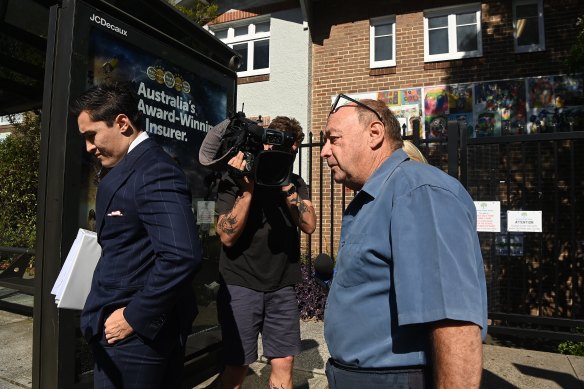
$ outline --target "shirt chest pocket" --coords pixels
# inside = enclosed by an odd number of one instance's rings
[[[340,249],[338,255],[338,261],[337,268],[334,277],[336,283],[343,287],[350,287],[364,283],[370,278],[367,275],[366,261],[365,242],[366,238],[365,234],[354,234],[345,240]]]

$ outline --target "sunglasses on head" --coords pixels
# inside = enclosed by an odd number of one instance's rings
[[[339,94],[332,105],[329,114],[330,115],[337,112],[340,108],[347,106],[351,102],[370,111],[375,114],[379,121],[383,123],[383,121],[379,113],[372,108],[363,103],[348,96],[343,94]]]

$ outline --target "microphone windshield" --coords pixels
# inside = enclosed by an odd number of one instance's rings
[[[334,270],[334,264],[332,259],[328,254],[321,253],[316,257],[314,261],[315,275],[322,280],[328,280],[332,278]]]
[[[219,153],[221,146],[222,140],[231,120],[228,118],[211,128],[205,137],[201,145],[199,153],[199,160],[202,165],[212,168],[216,168],[223,163],[228,163],[227,159],[231,154],[233,147],[226,151]]]

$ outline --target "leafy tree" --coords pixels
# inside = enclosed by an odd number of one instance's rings
[[[193,6],[184,6],[175,4],[177,0],[167,0],[168,3],[172,5],[178,10],[191,20],[200,25],[204,25],[208,22],[214,19],[218,16],[218,5],[208,1],[204,0],[195,0]]]
[[[584,73],[584,16],[578,18],[576,24],[579,28],[579,32],[576,38],[574,43],[571,48],[568,57],[567,62],[570,69],[573,73]]]
[[[29,248],[34,248],[36,236],[36,220],[38,177],[40,150],[40,116],[31,112],[23,113],[21,123],[11,119],[14,128],[13,132],[0,143],[0,245],[5,246]]]

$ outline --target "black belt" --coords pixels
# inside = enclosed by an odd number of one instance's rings
[[[421,365],[404,366],[392,367],[370,368],[361,367],[357,366],[344,364],[332,358],[329,358],[329,363],[333,366],[340,369],[355,372],[387,373],[407,373],[420,372],[425,373],[427,369],[427,366]]]

